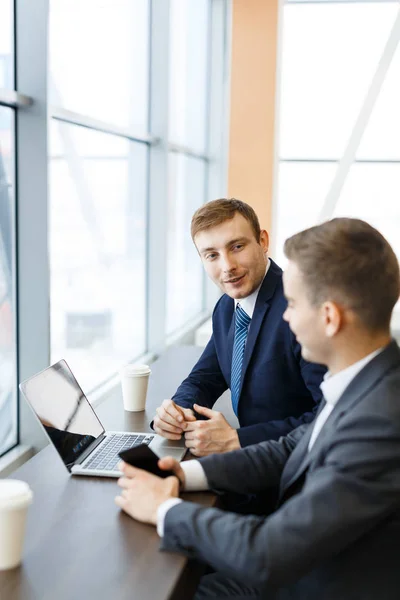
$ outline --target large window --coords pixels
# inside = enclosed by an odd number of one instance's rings
[[[14,89],[14,21],[13,4],[12,0],[0,0],[0,89]]]
[[[112,386],[118,384],[118,368],[128,362],[148,360],[162,352],[168,343],[176,343],[211,314],[206,280],[190,237],[190,220],[194,211],[209,198],[226,195],[225,148],[220,147],[228,125],[223,108],[227,92],[229,0],[47,0],[38,3],[21,0],[0,0],[0,457],[19,442],[40,449],[46,441],[18,389],[18,383],[65,357],[90,400],[101,400]]]
[[[147,148],[145,144],[133,144],[126,139],[53,120],[51,132],[50,157],[50,218],[49,222],[51,271],[51,352],[53,361],[66,357],[85,389],[90,389],[99,383],[99,372],[105,378],[116,371],[120,365],[145,352],[145,260]]]
[[[117,371],[119,366],[146,352],[146,208],[148,169],[148,142],[139,136],[148,134],[149,80],[150,0],[107,0],[100,3],[92,0],[83,3],[77,0],[50,0],[50,71],[49,94],[53,114],[50,149],[50,195],[49,244],[51,283],[51,361],[65,357],[85,389],[91,389]]]
[[[212,17],[223,15],[219,36],[223,37],[226,8],[221,12],[223,0],[151,2],[147,0],[113,0],[80,2],[76,0],[50,0],[49,39],[49,100],[52,119],[49,134],[49,192],[50,321],[51,361],[65,356],[86,391],[92,389],[114,374],[121,365],[159,347],[160,341],[190,325],[205,312],[204,279],[200,263],[190,238],[190,220],[194,210],[206,201],[209,162],[210,70],[211,55],[218,48],[211,34]],[[166,229],[165,237],[158,238],[160,214]],[[166,273],[159,279],[149,276],[154,270]],[[151,332],[162,327],[158,338]]]
[[[181,154],[171,153],[169,159],[168,223],[167,306],[167,334],[172,333],[202,311],[204,305],[203,290],[203,271],[200,259],[192,241],[190,233],[190,223],[192,215],[196,209],[204,203],[205,193],[205,179],[206,165],[203,161]]]
[[[400,16],[398,2],[384,1],[333,2],[326,1],[307,3],[289,1],[283,6],[282,73],[281,71],[278,191],[275,204],[276,244],[278,260],[283,260],[282,247],[285,238],[300,229],[335,216],[351,216],[365,219],[380,230],[389,240],[400,258],[400,239],[397,233],[400,227],[400,76]]]
[[[0,456],[17,443],[18,434],[16,390],[17,376],[16,366],[15,319],[16,306],[15,299],[15,172],[15,112],[12,106],[7,106],[7,98],[14,88],[14,76],[13,6],[10,0],[0,0],[0,189]]]
[[[166,333],[170,334],[182,327],[193,317],[200,313],[204,307],[204,299],[201,264],[190,237],[190,221],[195,210],[205,202],[207,196],[208,152],[208,137],[207,122],[210,97],[210,56],[211,4],[210,0],[199,0],[195,2],[188,2],[184,0],[171,0],[170,7],[169,125],[168,134],[171,152],[168,163],[169,182],[168,187],[168,199],[167,294]]]
[[[148,123],[150,0],[50,0],[49,50],[51,78],[50,87],[50,100],[52,104],[83,115],[125,127],[134,127],[143,133],[147,131]]]
[[[169,137],[170,141],[190,148],[200,153],[205,153],[207,148],[207,127],[205,127],[209,94],[209,45],[211,8],[210,0],[198,0],[192,2],[185,0],[171,0],[170,19],[170,91],[169,106],[170,110],[169,129]]]

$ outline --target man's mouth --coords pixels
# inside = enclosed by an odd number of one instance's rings
[[[223,282],[226,284],[227,283],[233,284],[237,283],[243,279],[245,275],[245,274],[239,277],[232,278]]]

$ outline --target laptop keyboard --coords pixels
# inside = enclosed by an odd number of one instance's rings
[[[108,436],[98,452],[91,458],[89,460],[82,468],[85,469],[107,471],[115,471],[118,463],[121,460],[118,453],[124,450],[144,443],[148,445],[155,436],[147,434],[139,435],[123,435],[113,434]]]

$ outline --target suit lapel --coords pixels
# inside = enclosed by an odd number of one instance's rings
[[[282,474],[280,485],[280,496],[298,476],[298,474],[301,469],[304,462],[307,458],[308,452],[308,447],[315,424],[316,420],[322,411],[326,404],[326,403],[323,399],[320,404],[318,411],[315,418],[312,422],[292,453],[286,464],[285,468]]]
[[[253,315],[250,325],[244,353],[239,398],[241,393],[244,379],[263,322],[270,306],[270,301],[274,294],[277,285],[282,276],[282,270],[270,259],[271,263],[267,273],[264,279],[257,297]]]
[[[312,425],[299,443],[292,455],[296,461],[291,469],[292,456],[287,464],[289,471],[286,475],[286,467],[282,476],[280,496],[301,477],[312,461],[318,454],[326,439],[334,436],[337,422],[343,415],[362,399],[379,380],[383,378],[388,371],[399,364],[400,358],[400,350],[394,339],[384,350],[362,369],[346,388],[327,420],[317,438],[310,452],[307,451],[313,428]],[[324,407],[320,407],[317,418]],[[315,425],[316,418],[312,423]],[[300,452],[297,456],[298,448]]]

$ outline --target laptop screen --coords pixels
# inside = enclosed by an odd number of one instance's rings
[[[72,465],[86,449],[104,430],[92,407],[81,389],[65,360],[62,360],[22,383],[21,388],[28,401],[67,467]]]

